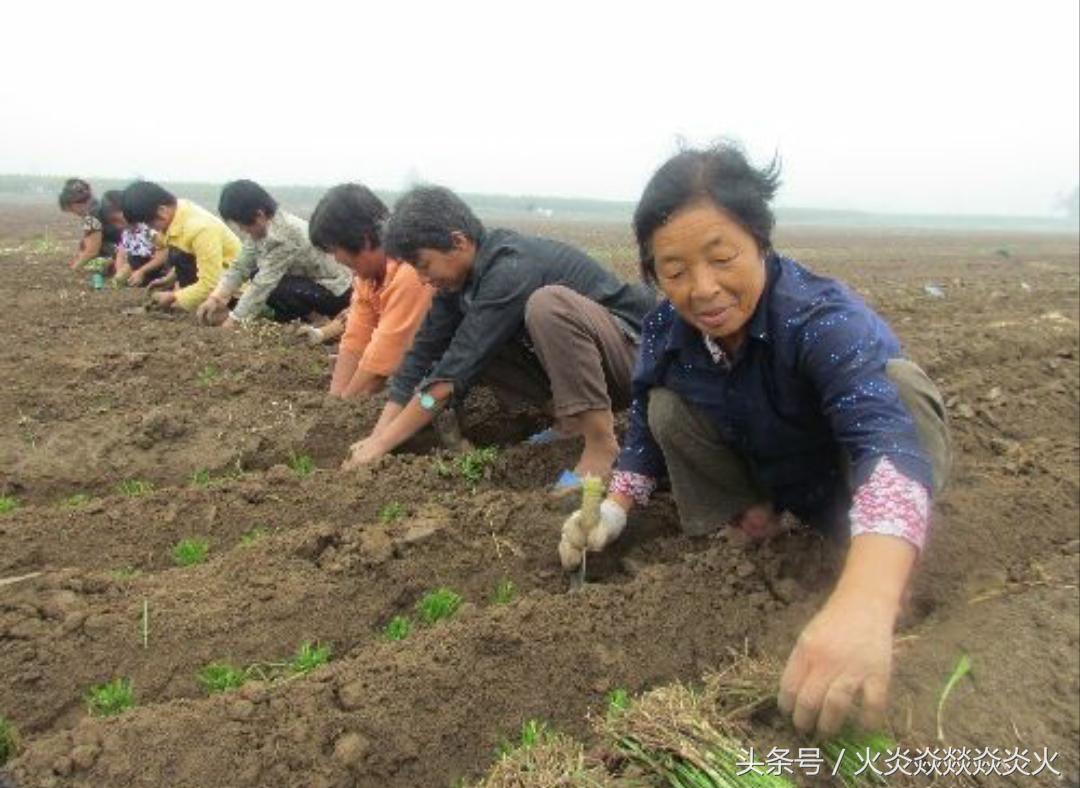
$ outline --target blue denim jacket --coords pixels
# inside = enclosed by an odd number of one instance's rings
[[[777,506],[812,521],[846,507],[850,496],[846,476],[849,469],[855,489],[870,476],[879,458],[888,457],[901,472],[931,488],[931,464],[919,442],[913,420],[886,373],[886,362],[902,356],[899,341],[885,322],[842,283],[814,274],[794,261],[772,253],[766,258],[766,286],[748,326],[748,338],[732,361],[714,359],[699,332],[684,321],[666,300],[646,317],[634,379],[629,431],[616,468],[659,479],[666,475],[665,458],[650,432],[647,420],[649,394],[654,387],[668,388],[709,417],[724,442],[744,457],[753,476]]]

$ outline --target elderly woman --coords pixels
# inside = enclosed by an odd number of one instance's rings
[[[579,566],[584,550],[599,551],[618,537],[633,506],[645,504],[660,478],[669,478],[684,531],[699,536],[728,524],[758,538],[776,530],[779,512],[788,511],[814,527],[850,533],[850,545],[842,573],[828,601],[802,632],[782,674],[778,703],[800,730],[831,734],[843,724],[861,694],[863,724],[878,725],[886,708],[894,626],[909,578],[928,531],[931,496],[942,488],[948,469],[950,448],[941,396],[923,372],[906,358],[888,325],[844,285],[816,274],[772,249],[773,215],[769,205],[779,183],[777,165],[755,170],[737,146],[724,144],[712,149],[683,151],[665,163],[648,183],[634,217],[643,277],[657,284],[667,298],[647,317],[635,373],[629,431],[601,509],[601,524],[585,535],[577,512],[565,522],[558,553],[567,570]]]

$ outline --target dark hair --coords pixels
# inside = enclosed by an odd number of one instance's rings
[[[277,210],[278,204],[270,194],[256,182],[244,179],[230,182],[224,186],[219,199],[218,212],[224,220],[244,225],[250,225],[255,221],[256,213],[261,210],[267,218],[273,217]]]
[[[118,212],[122,213],[123,192],[119,190],[108,190],[102,195],[101,202],[102,210],[104,215]]]
[[[459,232],[479,246],[486,234],[483,225],[466,203],[450,190],[444,187],[427,185],[414,187],[398,200],[387,227],[386,238],[387,254],[415,265],[420,249],[431,249],[444,252],[454,248],[452,233]]]
[[[90,201],[92,198],[92,190],[90,185],[87,181],[77,178],[71,178],[66,180],[60,192],[58,200],[60,209],[64,211],[68,210],[73,204]]]
[[[340,248],[355,253],[367,248],[376,249],[382,245],[382,229],[389,212],[382,200],[365,186],[353,183],[335,185],[320,199],[309,221],[309,239],[315,247],[325,252]]]
[[[151,223],[156,217],[158,208],[162,206],[173,206],[178,202],[175,196],[156,183],[148,181],[136,181],[128,186],[122,193],[122,208],[126,221],[131,224],[144,223]]]
[[[696,201],[707,200],[726,213],[754,238],[763,254],[772,250],[771,233],[776,221],[769,203],[780,185],[780,164],[777,156],[765,167],[758,169],[751,165],[741,147],[734,142],[724,141],[704,150],[692,149],[680,152],[663,164],[650,179],[635,210],[633,222],[640,258],[641,275],[645,281],[656,283],[655,262],[651,246],[653,235],[679,210]]]

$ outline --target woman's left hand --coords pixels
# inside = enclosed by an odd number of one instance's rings
[[[795,728],[806,734],[816,729],[819,735],[828,736],[838,732],[853,710],[857,697],[862,696],[861,725],[870,730],[880,728],[887,706],[892,663],[893,633],[898,610],[895,604],[875,598],[872,593],[862,596],[838,588],[825,605],[803,630],[789,658],[781,679],[778,701],[781,712],[792,715]]]
[[[165,291],[163,292],[157,292],[152,294],[152,297],[157,305],[163,308],[169,308],[174,304],[176,299],[174,291]]]

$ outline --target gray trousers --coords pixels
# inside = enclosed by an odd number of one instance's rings
[[[564,286],[551,284],[535,291],[528,299],[525,312],[525,327],[534,352],[530,352],[518,341],[509,342],[487,366],[480,377],[481,382],[491,386],[507,401],[522,400],[539,404],[553,401],[553,415],[557,418],[594,410],[623,409],[629,405],[633,367],[636,359],[637,345],[602,305]]]
[[[723,443],[709,417],[668,389],[654,388],[650,393],[648,412],[649,427],[664,455],[683,530],[692,535],[701,535],[720,528],[750,506],[769,502],[769,496],[753,478],[745,461],[735,450]],[[897,387],[900,398],[914,420],[921,446],[928,455],[932,466],[934,495],[938,494],[945,486],[951,466],[951,445],[944,402],[935,385],[917,365],[905,359],[894,359],[887,363],[886,374]],[[849,458],[842,456],[839,461],[847,467]]]

